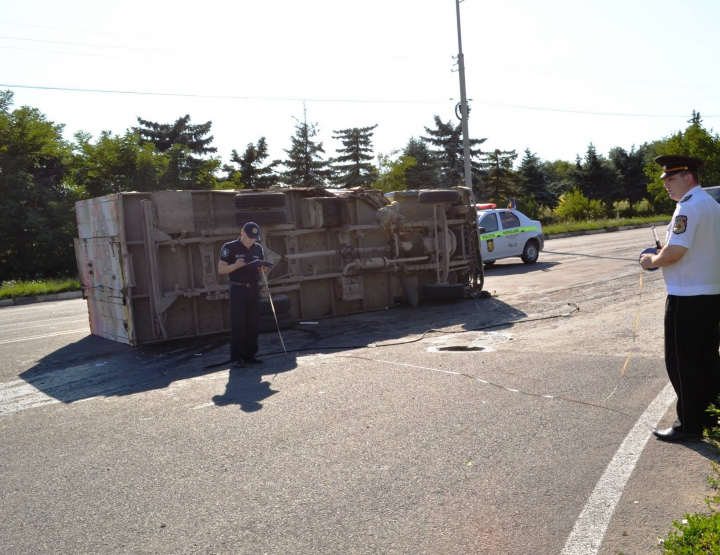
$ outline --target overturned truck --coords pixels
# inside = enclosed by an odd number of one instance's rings
[[[294,188],[253,191],[165,191],[150,193],[121,193],[77,202],[76,207],[79,235],[75,242],[79,275],[89,311],[92,334],[133,345],[228,331],[230,326],[227,277],[216,273],[221,245],[238,237],[243,224],[250,220],[259,223],[266,259],[273,263],[263,295],[271,294],[283,326],[301,320],[367,311],[392,306],[399,296],[414,307],[423,300],[450,300],[482,289],[483,275],[474,198],[469,188],[457,187],[450,190],[400,191],[383,195],[380,191],[359,189],[338,191],[315,188]]]

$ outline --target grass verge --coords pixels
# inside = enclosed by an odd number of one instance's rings
[[[583,231],[613,228],[624,226],[652,223],[664,223],[671,220],[671,216],[655,216],[651,217],[642,217],[615,219],[607,219],[587,221],[572,222],[568,222],[543,226],[543,232],[546,236],[577,231]]]
[[[660,546],[664,555],[695,555],[720,554],[720,468],[717,462],[713,461],[712,468],[714,475],[709,476],[708,481],[716,494],[706,497],[705,501],[708,508],[708,513],[686,514],[684,519],[680,521],[673,521],[673,528],[667,539],[662,541]],[[720,427],[716,427],[706,432],[706,437],[717,453],[720,454]],[[708,410],[716,418],[720,417],[720,410],[712,404]]]
[[[15,280],[3,282],[0,286],[0,300],[8,299],[16,297],[24,297],[81,290],[81,286],[79,280],[74,279],[54,279],[25,281]]]

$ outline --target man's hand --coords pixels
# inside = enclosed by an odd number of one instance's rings
[[[261,272],[266,273],[268,273],[267,272],[269,268],[268,266],[261,266],[260,269]]]
[[[656,254],[647,253],[641,256],[640,260],[640,264],[642,268],[646,270],[657,267],[655,263],[653,263],[653,259]]]
[[[235,269],[238,269],[243,267],[244,265],[245,267],[245,263],[244,259],[240,258],[238,259],[237,259],[234,265]]]

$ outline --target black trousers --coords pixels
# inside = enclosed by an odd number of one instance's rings
[[[664,323],[665,333],[665,359],[668,375],[678,397],[677,414],[681,430],[690,433],[701,433],[704,427],[717,426],[717,421],[704,411],[712,403],[718,405],[717,399],[720,392],[720,356],[718,350],[720,346],[720,295],[681,296],[667,295]]]
[[[231,325],[230,352],[232,361],[241,361],[255,356],[258,350],[260,295],[260,288],[258,284],[252,287],[231,284],[229,289]]]

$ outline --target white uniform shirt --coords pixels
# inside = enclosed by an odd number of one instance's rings
[[[678,202],[666,234],[666,245],[678,245],[688,249],[682,259],[675,264],[662,268],[668,294],[680,296],[691,296],[720,294],[720,205],[698,185],[687,192],[685,196]]]

